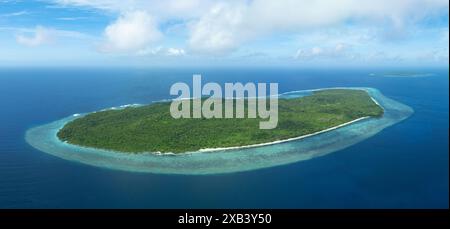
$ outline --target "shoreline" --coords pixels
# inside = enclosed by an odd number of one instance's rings
[[[71,116],[49,123],[31,128],[26,131],[25,140],[35,149],[62,159],[102,168],[132,172],[162,174],[201,175],[231,173],[267,168],[308,160],[341,150],[358,143],[375,135],[386,128],[404,120],[415,112],[411,107],[384,96],[380,91],[374,88],[347,87],[344,89],[365,90],[382,106],[385,112],[381,118],[368,118],[361,120],[354,120],[349,123],[344,123],[312,134],[296,137],[304,139],[297,141],[290,139],[268,143],[260,147],[252,147],[232,149],[225,152],[210,153],[198,151],[174,154],[170,153],[142,153],[136,154],[86,147],[65,143],[59,140],[56,135],[59,128],[78,117]],[[297,97],[296,93],[291,91],[283,94],[292,94],[293,98]],[[300,95],[307,90],[297,91]]]
[[[55,136],[60,143],[66,144],[78,147],[89,149],[93,149],[106,151],[114,153],[125,154],[148,154],[160,156],[181,156],[193,154],[208,153],[219,151],[224,151],[254,148],[273,145],[289,142],[306,138],[311,137],[327,132],[343,127],[347,126],[354,123],[367,119],[372,118],[369,116],[365,116],[345,123],[312,133],[291,138],[262,143],[240,146],[223,147],[211,148],[206,148],[200,149],[196,151],[190,151],[178,153],[168,152],[142,152],[136,153],[119,151],[100,148],[91,147],[74,144],[64,141],[60,140],[59,137]],[[63,127],[68,123],[64,123],[64,125],[60,127],[56,133]]]
[[[198,150],[198,153],[205,152],[210,152],[226,150],[241,149],[258,147],[272,145],[301,139],[313,136],[326,132],[340,128],[365,119],[371,118],[370,116],[366,116],[344,123],[340,124],[336,126],[332,127],[312,133],[308,134],[281,140],[277,140],[272,142],[260,143],[250,145],[240,146],[212,148],[206,148]],[[160,153],[161,155],[166,153]],[[175,154],[173,153],[167,153],[170,154]]]
[[[125,154],[149,154],[161,156],[177,156],[194,154],[233,150],[253,148],[273,145],[307,138],[340,128],[365,119],[371,118],[370,116],[366,116],[322,130],[308,134],[290,138],[286,139],[278,140],[270,142],[258,143],[249,145],[239,146],[222,147],[212,148],[205,148],[194,151],[188,151],[179,153],[167,152],[137,152],[139,153],[131,152],[127,152],[86,146],[74,144],[61,140],[57,135],[56,138],[62,143],[84,148],[110,151],[111,152]],[[340,89],[357,90],[368,91],[361,88],[350,88],[332,87],[330,88],[324,88],[314,89],[300,90],[311,92],[333,89]],[[127,104],[122,106],[103,109],[101,111],[105,110],[116,109],[123,109],[123,108],[136,106],[138,104]],[[372,101],[382,109],[385,111],[385,108],[376,100],[369,94]],[[279,96],[285,94],[294,93],[300,91],[292,91],[285,93],[281,93],[276,96]],[[80,114],[74,114],[73,116],[77,118],[81,116]],[[61,129],[69,122],[67,122],[59,128]],[[139,104],[140,107],[143,104]],[[95,111],[91,113],[98,112]],[[57,133],[60,131],[58,129]]]

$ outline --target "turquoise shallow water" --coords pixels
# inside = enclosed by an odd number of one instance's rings
[[[19,68],[15,69],[0,69],[0,98],[1,102],[0,123],[0,208],[237,208],[448,208],[448,176],[449,78],[448,69],[388,69],[384,68],[360,69],[215,68],[205,69],[170,69],[68,68]],[[191,82],[193,73],[201,73],[206,82],[217,82],[222,85],[228,82],[279,83],[279,91],[283,93],[299,90],[334,87],[375,87],[385,96],[413,108],[414,113],[404,120],[388,127],[372,136],[341,150],[311,159],[283,165],[245,171],[205,175],[193,175],[140,172],[133,172],[90,165],[74,160],[68,160],[37,150],[25,141],[25,133],[32,128],[64,118],[76,113],[85,113],[124,104],[146,104],[168,98],[170,86],[177,82]],[[380,74],[395,71],[430,73],[434,76],[409,78],[373,77],[369,73]],[[265,150],[288,147],[294,148],[298,141],[287,144],[253,149],[245,152],[259,152],[262,158]],[[286,150],[284,154],[298,158],[295,151]],[[283,157],[267,156],[273,160],[289,159]]]
[[[136,172],[175,174],[213,174],[238,172],[265,168],[307,160],[334,152],[358,143],[376,134],[382,130],[407,118],[413,113],[413,109],[408,106],[386,97],[379,90],[372,88],[361,88],[354,87],[346,89],[364,89],[385,109],[384,117],[364,119],[340,128],[302,139],[271,145],[251,148],[227,150],[210,152],[195,152],[179,155],[157,155],[152,153],[138,154],[129,154],[77,146],[62,142],[56,136],[58,130],[68,122],[78,117],[72,116],[30,129],[26,133],[26,141],[36,149],[61,158],[90,165],[113,169]],[[293,91],[281,94],[280,97],[290,98],[308,95],[311,90],[302,90],[300,91]]]

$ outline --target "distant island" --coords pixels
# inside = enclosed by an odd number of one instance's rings
[[[229,119],[175,119],[171,117],[169,110],[170,102],[163,102],[137,107],[128,107],[116,110],[105,110],[88,114],[80,117],[68,123],[58,131],[57,135],[60,140],[71,144],[128,153],[158,152],[163,153],[177,153],[190,152],[208,149],[249,146],[289,140],[311,135],[342,126],[358,120],[370,117],[381,117],[384,111],[366,91],[347,89],[327,89],[315,91],[310,95],[304,97],[288,99],[279,99],[278,126],[274,129],[267,130],[259,129],[259,118]]]
[[[428,77],[434,75],[429,73],[411,72],[386,72],[379,74],[371,73],[370,76],[374,76],[389,77],[402,77],[406,78],[411,77]]]

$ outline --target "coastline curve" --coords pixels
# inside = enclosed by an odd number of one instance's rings
[[[388,98],[376,89],[372,88],[352,87],[341,87],[332,89],[344,89],[365,90],[384,110],[384,115],[380,118],[365,118],[336,128],[306,137],[254,147],[241,147],[230,149],[203,150],[176,155],[172,154],[141,153],[137,154],[123,153],[73,145],[59,140],[56,133],[69,121],[84,116],[79,114],[74,115],[46,124],[29,129],[25,135],[26,142],[35,148],[46,153],[68,160],[105,168],[135,172],[161,173],[168,174],[208,174],[227,173],[253,170],[297,162],[328,154],[348,147],[366,139],[376,134],[385,128],[395,124],[407,118],[413,113],[413,109],[408,106]],[[317,89],[286,92],[278,96],[290,98],[304,96],[312,91],[323,90],[332,88]]]

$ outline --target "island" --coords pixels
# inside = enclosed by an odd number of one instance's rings
[[[403,72],[399,71],[401,72],[387,72],[379,74],[372,73],[368,75],[373,76],[388,77],[392,77],[394,78],[396,77],[401,78],[405,78],[426,77],[433,76],[433,74],[429,73],[411,72]]]
[[[384,109],[364,90],[342,89],[326,89],[312,92],[311,95],[298,98],[279,99],[278,118],[278,126],[274,129],[259,129],[259,118],[201,119],[174,119],[169,112],[170,102],[160,102],[138,107],[127,107],[123,109],[107,110],[90,113],[75,119],[64,125],[57,133],[58,138],[64,142],[75,145],[127,153],[157,152],[162,153],[179,153],[199,151],[206,149],[249,146],[287,140],[316,134],[327,130],[334,129],[357,120],[372,117],[378,118],[383,116]]]

